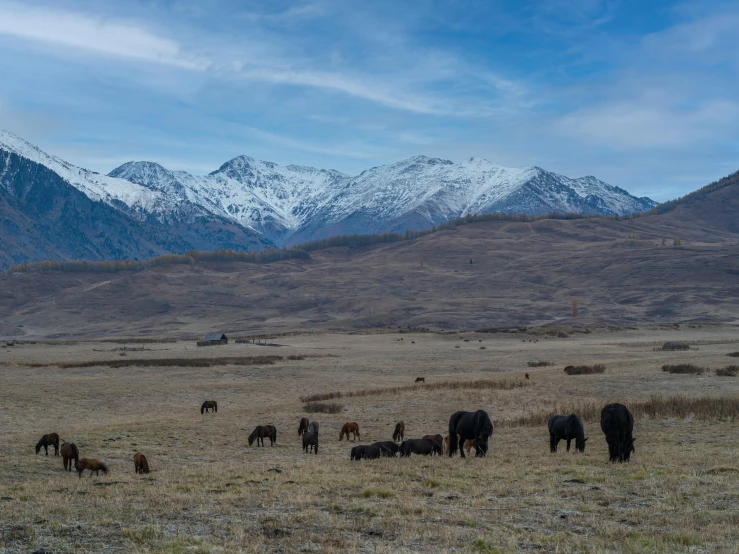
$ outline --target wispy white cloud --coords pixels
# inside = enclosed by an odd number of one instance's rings
[[[628,150],[682,146],[706,140],[714,139],[718,136],[735,129],[739,119],[739,104],[726,101],[714,101],[698,107],[688,109],[636,99],[631,102],[621,101],[580,110],[559,119],[555,124],[555,131],[592,143],[617,149]]]
[[[107,21],[100,17],[48,8],[30,6],[26,4],[0,3],[0,34],[81,50],[114,57],[171,65],[187,69],[204,70],[210,65],[205,59],[184,55],[181,47],[176,41],[159,36],[136,25],[120,22]]]
[[[304,59],[283,59],[278,56],[270,58],[264,55],[265,49],[261,47],[257,56],[248,50],[214,53],[210,47],[207,52],[201,45],[195,47],[161,35],[144,27],[140,23],[119,21],[88,14],[22,4],[0,2],[0,34],[101,56],[115,57],[125,60],[166,65],[197,72],[208,71],[218,75],[270,83],[319,89],[338,92],[394,109],[428,115],[485,116],[495,112],[488,102],[465,102],[464,107],[453,98],[418,89],[431,88],[435,80],[457,78],[457,73],[449,71],[454,62],[449,60],[440,61],[443,56],[433,56],[436,64],[432,71],[419,78],[420,70],[411,78],[403,70],[364,74],[356,71],[332,71],[313,67]],[[500,91],[520,94],[522,88],[511,81],[496,76],[488,75],[481,80]],[[320,8],[309,4],[290,9],[270,17],[304,17],[320,13]],[[465,75],[475,75],[474,71],[466,70]]]

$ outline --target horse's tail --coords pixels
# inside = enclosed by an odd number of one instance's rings
[[[79,460],[79,452],[78,448],[76,444],[72,443],[70,446],[75,462],[76,466]]]
[[[270,430],[271,430],[273,441],[274,442],[276,443],[276,429],[273,425]]]
[[[458,447],[458,439],[456,430],[455,426],[450,419],[449,430],[449,451],[448,456],[451,457],[455,454]]]

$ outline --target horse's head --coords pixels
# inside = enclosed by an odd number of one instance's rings
[[[632,437],[626,440],[624,445],[623,460],[629,462],[631,453],[635,452],[634,441],[635,439]]]
[[[489,435],[479,435],[476,440],[475,438],[476,454],[478,456],[485,456],[487,453],[489,447],[488,443]]]
[[[588,439],[589,438],[577,438],[576,441],[576,450],[582,453],[585,449],[585,444]]]
[[[36,455],[37,454],[39,453],[41,448],[43,445],[43,439],[41,439],[37,444],[35,448]]]
[[[253,432],[252,432],[248,438],[248,444],[251,446],[253,443],[255,439],[257,434],[256,430]]]

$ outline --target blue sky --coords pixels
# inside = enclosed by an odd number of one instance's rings
[[[105,173],[129,160],[154,160],[169,168],[206,174],[240,153],[275,162],[312,165],[353,173],[420,153],[459,161],[475,155],[509,167],[539,166],[573,177],[590,174],[637,194],[663,200],[684,194],[739,168],[739,2],[683,2],[630,0],[454,1],[317,0],[295,1],[109,1],[0,2],[0,126],[75,164]]]

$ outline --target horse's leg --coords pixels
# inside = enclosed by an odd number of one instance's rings
[[[557,449],[557,444],[556,439],[554,435],[550,433],[550,453],[555,453]]]
[[[45,453],[47,457],[48,455],[48,446],[46,445],[44,445]]]
[[[464,444],[466,439],[461,437],[459,437],[458,445],[461,458],[466,458],[466,457],[464,453]]]

